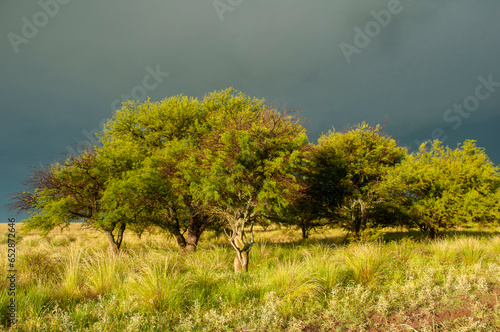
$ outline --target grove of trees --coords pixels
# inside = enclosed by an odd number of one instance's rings
[[[82,221],[104,233],[112,250],[118,254],[127,228],[140,236],[148,227],[158,227],[174,238],[181,252],[195,252],[201,234],[208,229],[223,231],[235,252],[234,271],[248,271],[249,253],[254,243],[253,226],[274,223],[298,227],[305,239],[315,227],[343,227],[356,239],[373,229],[398,226],[418,228],[432,238],[452,228],[497,224],[500,216],[500,179],[498,171],[483,150],[470,139],[452,150],[438,141],[422,144],[417,152],[410,154],[392,138],[382,133],[382,127],[363,123],[341,132],[331,131],[320,138],[316,144],[309,141],[301,118],[295,113],[282,112],[265,104],[264,100],[252,98],[232,89],[212,92],[201,100],[178,95],[158,102],[126,102],[113,116],[98,135],[99,144],[86,147],[65,160],[34,170],[26,182],[27,191],[14,194],[10,208],[29,212],[26,228],[48,231],[56,227],[64,227],[75,221]]]

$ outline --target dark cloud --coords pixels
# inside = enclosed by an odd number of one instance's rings
[[[47,22],[15,52],[9,40],[9,32],[22,36],[24,21],[44,20],[42,4],[54,4],[56,0],[43,0],[30,2],[0,1],[0,110],[2,118],[0,131],[1,177],[0,205],[6,203],[8,194],[22,189],[21,184],[32,166],[62,158],[67,148],[99,127],[100,121],[112,115],[111,105],[123,95],[140,92],[149,67],[170,73],[153,89],[148,89],[148,95],[155,101],[178,93],[201,97],[207,92],[232,86],[250,95],[266,98],[269,102],[302,110],[302,115],[311,120],[307,125],[313,139],[333,127],[340,129],[364,120],[374,124],[388,118],[387,131],[406,145],[430,138],[435,128],[441,128],[448,136],[446,143],[453,146],[467,138],[477,138],[496,163],[500,163],[500,151],[495,143],[498,139],[496,128],[499,124],[500,89],[493,93],[455,130],[443,118],[444,112],[474,93],[480,76],[500,79],[498,31],[500,3],[494,0],[475,1],[457,0],[400,0],[400,13],[392,15],[390,23],[379,31],[348,63],[340,47],[342,42],[354,45],[356,26],[363,30],[374,18],[372,11],[378,13],[396,0],[355,1],[244,0],[231,11],[223,13],[221,21],[212,1],[152,1],[113,0],[66,1],[53,16],[47,15]]]

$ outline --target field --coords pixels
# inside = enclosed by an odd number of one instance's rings
[[[383,241],[367,244],[346,244],[344,233],[335,229],[312,233],[309,240],[300,240],[300,231],[285,229],[257,230],[256,245],[251,249],[249,273],[233,273],[234,252],[224,237],[208,232],[202,236],[197,253],[181,255],[172,239],[161,233],[145,233],[140,239],[132,233],[126,233],[122,253],[117,257],[109,252],[104,234],[73,224],[70,229],[53,231],[46,236],[33,232],[25,235],[17,223],[17,271],[16,300],[18,324],[8,327],[9,301],[7,271],[7,224],[0,224],[0,329],[8,331],[491,331],[500,330],[500,232],[492,230],[458,231],[448,234],[446,238],[430,241],[422,239],[418,232],[389,231]]]

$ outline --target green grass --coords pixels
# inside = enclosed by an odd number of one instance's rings
[[[131,234],[126,234],[124,247],[119,257],[108,252],[103,234],[74,225],[70,229],[45,236],[36,233],[24,234],[17,245],[17,300],[19,324],[9,329],[7,325],[7,305],[10,300],[6,289],[7,245],[0,246],[0,329],[15,331],[330,331],[490,331],[500,328],[500,237],[497,233],[484,231],[456,232],[446,238],[430,241],[396,230],[386,233],[386,241],[367,244],[345,244],[345,233],[335,230],[313,233],[310,239],[301,241],[299,231],[274,229],[256,231],[257,243],[250,252],[250,269],[248,273],[233,274],[234,250],[221,238],[209,233],[204,236],[196,253],[182,255],[177,251],[174,241],[160,234],[144,234],[141,240]]]

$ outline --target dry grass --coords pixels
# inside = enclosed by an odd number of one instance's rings
[[[115,257],[108,251],[103,233],[73,225],[65,231],[56,230],[46,235],[34,232],[23,234],[19,224],[17,249],[18,293],[16,298],[19,322],[11,331],[261,331],[419,331],[490,331],[500,328],[500,236],[487,232],[456,233],[448,238],[431,242],[404,238],[399,230],[388,232],[386,239],[394,239],[386,243],[345,244],[345,234],[337,230],[312,233],[310,240],[301,240],[299,231],[283,229],[257,230],[256,237],[258,242],[251,251],[250,273],[235,275],[232,271],[233,250],[226,242],[210,233],[205,234],[196,253],[183,255],[178,252],[174,241],[161,233],[145,233],[140,240],[134,234],[126,233],[122,253]],[[0,327],[7,329],[6,306],[10,298],[6,293],[7,245],[0,245]],[[6,233],[6,225],[0,223],[0,233]]]

